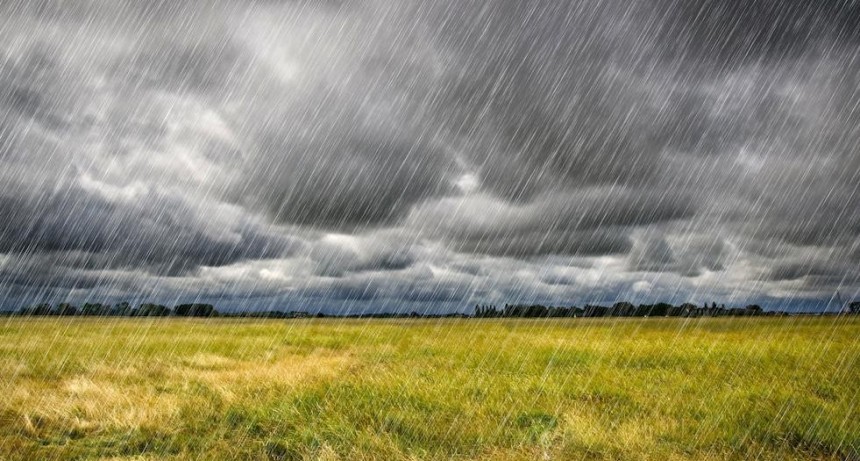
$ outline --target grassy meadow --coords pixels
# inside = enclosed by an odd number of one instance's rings
[[[422,460],[426,459],[515,460],[558,459],[678,460],[757,459],[860,459],[860,318],[788,318],[466,320],[309,320],[22,318],[0,318],[0,460],[75,459]]]

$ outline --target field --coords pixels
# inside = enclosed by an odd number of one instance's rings
[[[860,459],[860,318],[788,318],[496,320],[337,320],[21,319],[0,319],[0,459],[260,459],[264,460],[533,459]]]

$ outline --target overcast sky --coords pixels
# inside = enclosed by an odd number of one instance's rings
[[[804,306],[831,298],[837,289],[845,299],[859,296],[860,269],[860,3],[847,0],[561,1],[363,0],[223,1],[133,0],[11,0],[0,5],[0,309],[40,301],[214,302],[220,308],[435,311],[464,310],[477,303],[540,302],[569,305],[620,300]]]

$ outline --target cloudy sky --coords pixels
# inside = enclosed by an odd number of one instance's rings
[[[14,0],[0,2],[0,309],[40,301],[214,302],[219,308],[431,311],[464,310],[477,303],[540,302],[569,305],[618,300],[804,306],[829,300],[837,289],[845,299],[858,296],[860,281],[860,2],[849,0],[700,0],[577,1],[339,0]]]

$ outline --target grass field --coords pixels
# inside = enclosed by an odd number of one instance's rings
[[[0,459],[324,459],[329,460],[396,459],[860,459],[860,318],[812,318],[485,320],[354,320],[0,319]]]

